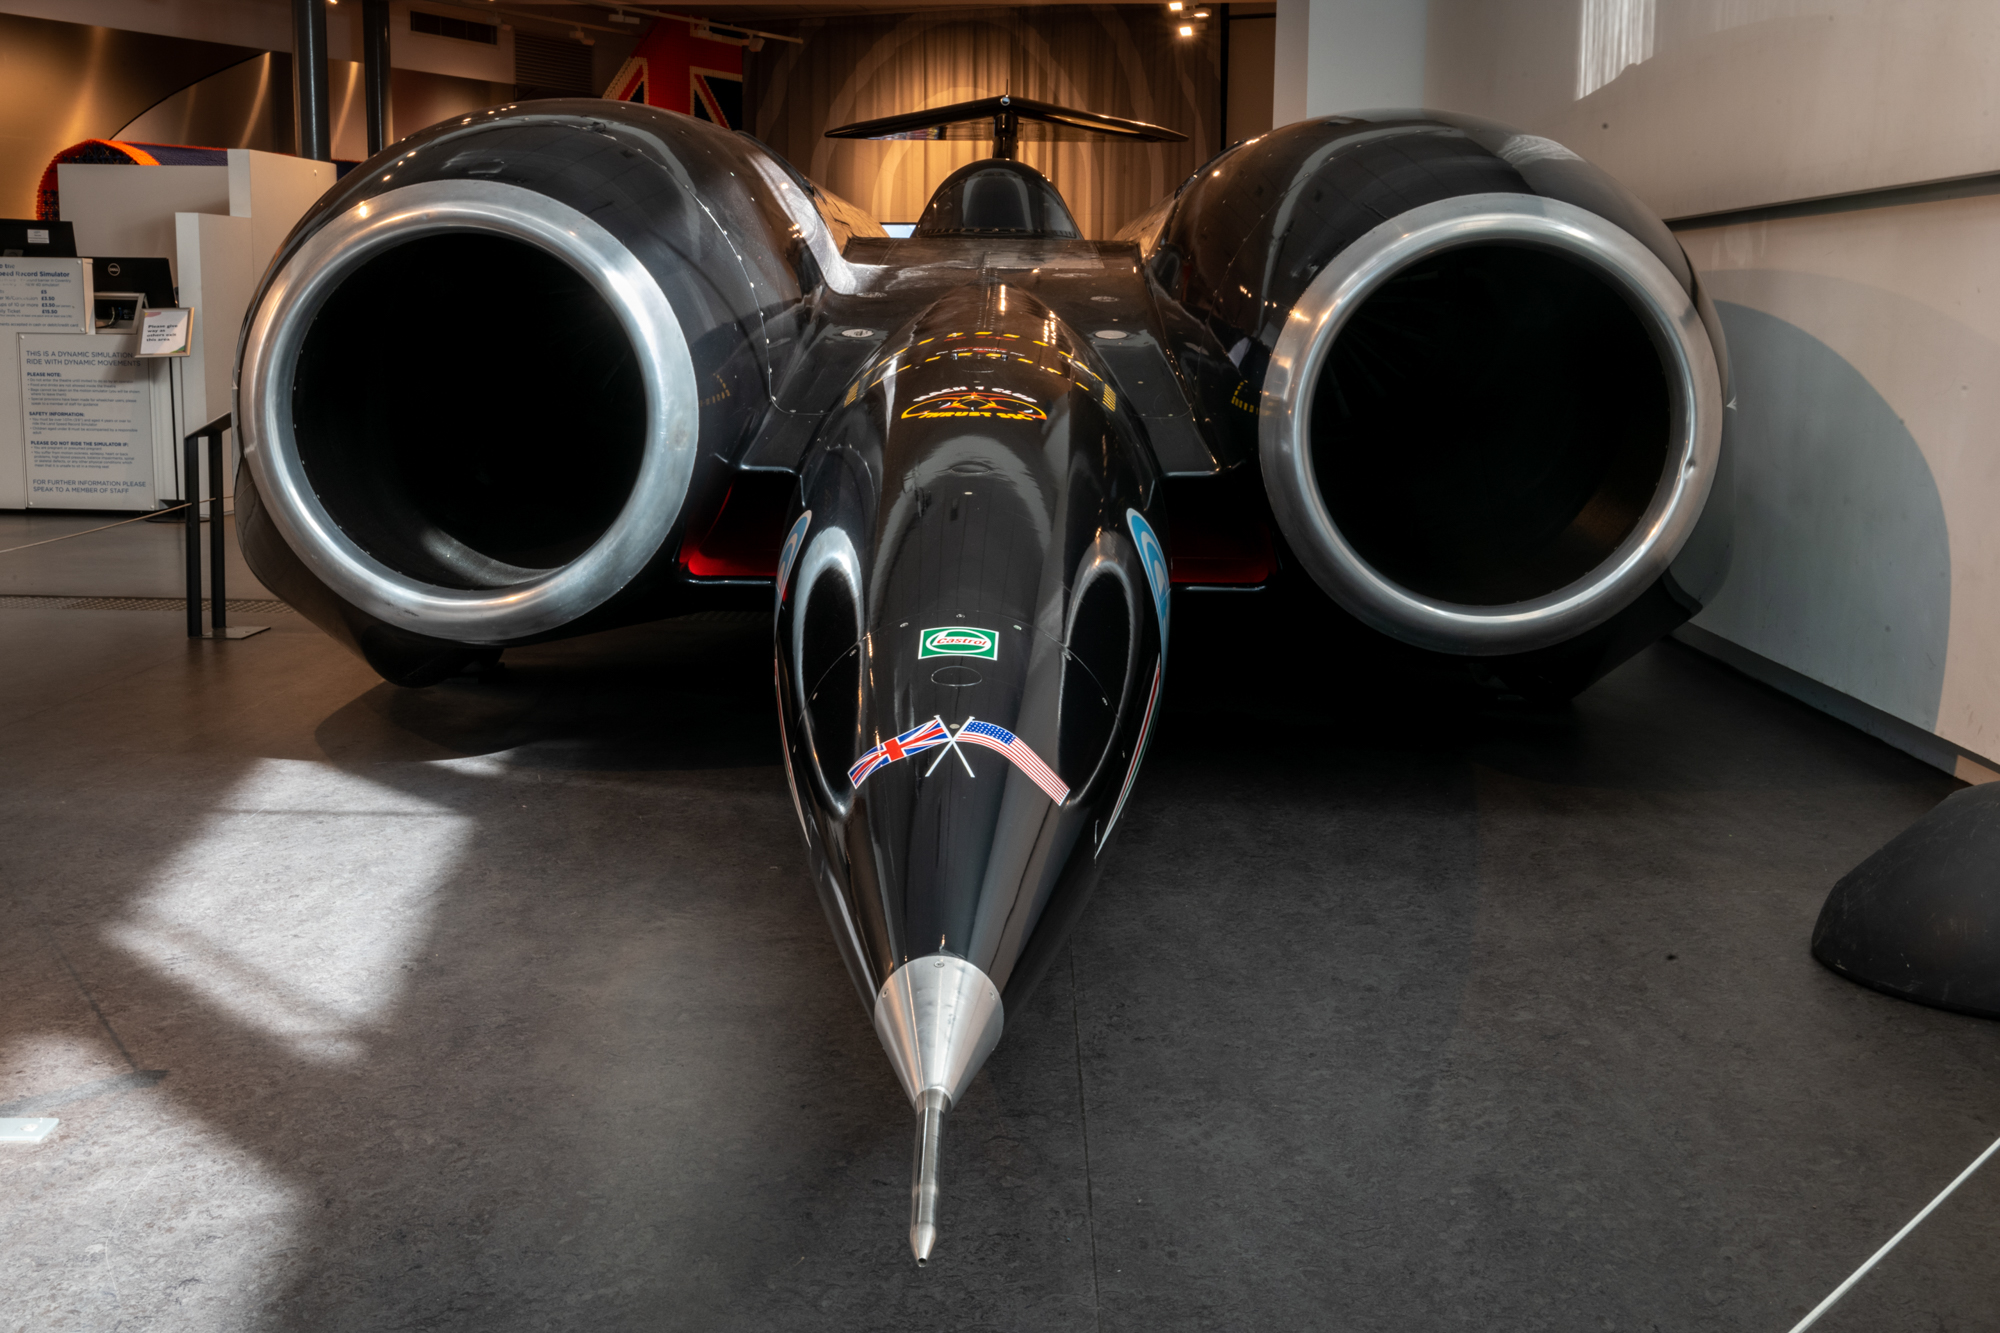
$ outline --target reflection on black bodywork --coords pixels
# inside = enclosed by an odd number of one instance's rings
[[[1085,343],[1028,293],[1001,287],[953,293],[919,315],[822,428],[824,446],[804,464],[800,510],[811,513],[780,597],[781,694],[810,837],[825,854],[865,953],[865,976],[878,982],[912,956],[942,952],[972,961],[1017,1005],[1045,966],[1059,936],[1040,931],[1045,916],[1068,921],[1094,878],[1098,847],[1147,718],[1137,682],[1151,683],[1161,656],[1161,634],[1133,521],[1149,529],[1158,479],[1140,437],[1107,406],[1112,396]],[[862,604],[855,613],[843,599],[847,562],[819,552],[852,550]]]

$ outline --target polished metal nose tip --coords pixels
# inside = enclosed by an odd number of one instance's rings
[[[939,1146],[944,1116],[962,1095],[1000,1036],[1004,1013],[999,991],[978,967],[957,956],[937,954],[909,961],[891,975],[878,993],[875,1014],[876,1030],[919,1117],[913,1171],[910,1242],[917,1265],[926,1265],[937,1238]]]
[[[913,1171],[910,1240],[913,1255],[919,1267],[927,1264],[938,1235],[937,1218],[939,1195],[938,1172],[940,1143],[943,1119],[950,1106],[950,1098],[940,1089],[928,1089],[922,1095],[917,1106],[918,1120]]]

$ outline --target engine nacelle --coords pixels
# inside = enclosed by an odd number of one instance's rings
[[[1680,247],[1662,223],[1612,179],[1554,143],[1467,118],[1424,112],[1386,112],[1298,123],[1237,147],[1206,168],[1146,228],[1150,273],[1185,315],[1178,355],[1188,382],[1216,387],[1240,375],[1239,399],[1260,402],[1253,442],[1273,516],[1293,555],[1322,591],[1362,622],[1421,650],[1483,658],[1539,653],[1592,634],[1643,644],[1656,634],[1620,635],[1602,628],[1646,599],[1652,620],[1684,618],[1719,584],[1728,541],[1714,535],[1677,581],[1670,569],[1692,535],[1720,471],[1726,367],[1719,326]],[[1619,655],[1582,665],[1586,677],[1615,665]],[[1717,506],[1710,527],[1726,524],[1728,505]],[[1232,416],[1216,402],[1211,421]]]
[[[240,505],[245,555],[262,580],[401,684],[423,684],[494,648],[669,614],[687,608],[690,580],[677,555],[691,526],[713,518],[731,481],[729,463],[770,406],[773,377],[795,344],[802,292],[818,279],[811,242],[832,253],[806,184],[752,141],[703,122],[632,105],[596,101],[503,107],[429,129],[354,170],[287,239],[254,305],[240,353],[238,413],[246,467]]]

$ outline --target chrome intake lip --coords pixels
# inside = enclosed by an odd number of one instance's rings
[[[299,558],[337,595],[383,622],[433,637],[467,643],[496,643],[555,630],[602,604],[645,568],[672,532],[694,471],[698,430],[695,374],[686,336],[662,290],[643,264],[603,226],[568,205],[520,187],[492,181],[440,181],[395,188],[343,211],[303,242],[271,280],[246,332],[237,387],[243,456],[276,528]],[[491,233],[536,246],[571,265],[611,308],[632,344],[647,398],[647,426],[636,483],[613,522],[584,553],[566,565],[501,588],[465,590],[438,586],[388,566],[350,538],[317,497],[305,472],[293,433],[292,394],[298,356],[316,315],[341,282],[373,257],[413,239],[448,232]]]
[[[1419,647],[1458,654],[1493,655],[1528,651],[1565,641],[1617,614],[1663,574],[1692,531],[1715,478],[1720,453],[1721,401],[1717,361],[1695,303],[1655,255],[1606,219],[1573,205],[1535,195],[1491,193],[1452,198],[1409,210],[1370,230],[1317,274],[1290,312],[1275,345],[1263,389],[1259,452],[1273,513],[1296,554],[1321,588],[1366,624]],[[1649,507],[1613,553],[1582,579],[1528,601],[1494,606],[1452,603],[1420,594],[1380,574],[1350,545],[1330,515],[1314,473],[1309,435],[1313,399],[1326,357],[1347,320],[1381,284],[1410,265],[1446,250],[1493,243],[1533,246],[1587,265],[1618,289],[1648,330],[1669,379],[1671,433],[1665,466]]]

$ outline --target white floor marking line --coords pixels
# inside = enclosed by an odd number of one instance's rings
[[[1803,1333],[1815,1323],[1888,1254],[1935,1209],[2000,1149],[2000,1140],[1996,1140],[1955,1179],[1872,1256],[1788,1332]]]

